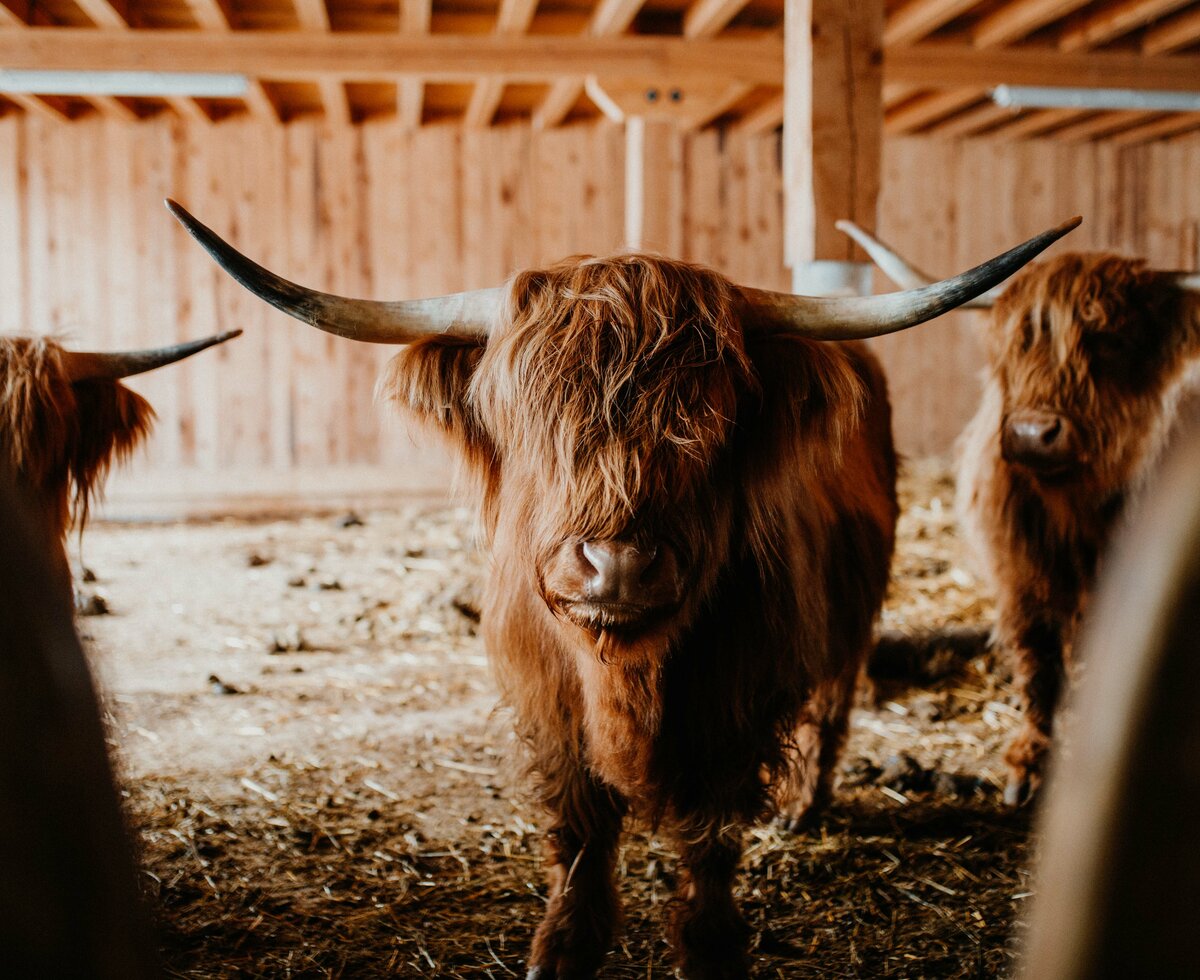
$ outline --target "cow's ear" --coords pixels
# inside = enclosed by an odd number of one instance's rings
[[[78,424],[67,447],[67,468],[73,490],[73,514],[76,522],[85,523],[90,505],[98,491],[111,464],[126,460],[149,433],[155,418],[154,410],[144,398],[117,382],[109,380],[90,380],[74,384]]]
[[[380,380],[377,392],[379,399],[392,402],[419,421],[440,431],[471,458],[481,453],[490,456],[489,441],[468,398],[471,379],[481,359],[485,346],[483,342],[449,337],[434,337],[415,342],[404,347],[388,364]]]

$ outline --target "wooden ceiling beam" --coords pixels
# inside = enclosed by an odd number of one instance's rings
[[[963,137],[980,134],[998,126],[1008,120],[1015,114],[1016,110],[987,101],[954,116],[930,130],[932,136],[947,137]]]
[[[1003,45],[1022,39],[1045,25],[1069,15],[1086,5],[1091,0],[1013,0],[999,6],[991,13],[982,18],[974,27],[972,35],[975,46],[981,48]]]
[[[92,21],[97,27],[122,30],[131,26],[128,3],[124,0],[75,0],[76,4]]]
[[[782,92],[772,97],[757,108],[748,113],[735,125],[740,132],[751,134],[759,134],[771,132],[782,126],[784,113],[784,98]]]
[[[584,61],[598,78],[672,77],[682,81],[722,79],[767,85],[781,84],[784,48],[778,36],[750,39],[685,39],[677,37],[441,36],[410,37],[379,33],[234,31],[223,34],[183,30],[104,31],[92,29],[30,27],[20,31],[0,31],[0,62],[13,69],[229,71],[297,81],[332,76],[345,80],[376,80],[412,75],[456,81],[474,81],[480,76],[502,76],[529,82],[575,77]],[[1200,56],[1147,57],[1126,51],[1068,53],[1041,47],[1004,48],[981,51],[960,43],[928,42],[885,51],[885,72],[889,81],[928,89],[987,88],[1005,84],[1194,91],[1200,74]]]
[[[1089,116],[1093,110],[1077,109],[1060,109],[1037,110],[1021,115],[1012,122],[997,129],[997,133],[1013,140],[1031,138],[1043,135],[1052,130],[1076,120]]]
[[[584,90],[584,77],[579,77],[555,80],[539,107],[533,113],[532,122],[535,128],[548,128],[558,125],[578,101]],[[644,0],[600,0],[595,9],[584,33],[585,37],[615,37],[625,32],[643,5]]]
[[[474,86],[464,118],[465,125],[476,128],[490,125],[503,96],[506,81],[501,78],[488,78]],[[494,34],[500,36],[518,36],[526,33],[536,11],[538,0],[501,0]]]
[[[419,78],[406,77],[397,81],[397,115],[404,127],[414,129],[420,126],[422,120],[424,96],[424,81]],[[432,0],[399,0],[399,30],[402,35],[414,37],[430,34],[432,16]]]
[[[27,0],[0,0],[0,27],[19,27],[27,25],[30,19],[29,6]]]
[[[885,46],[911,43],[922,40],[976,5],[979,0],[910,0],[890,15],[886,20],[883,38]]]
[[[1121,131],[1107,138],[1109,142],[1119,145],[1132,145],[1175,136],[1200,128],[1200,111],[1194,112],[1171,113],[1155,120],[1149,121]]]
[[[139,121],[141,117],[133,107],[119,98],[108,95],[94,95],[87,98],[103,115],[126,121]]]
[[[726,27],[747,5],[750,0],[695,0],[685,13],[683,23],[683,35],[690,38],[714,36]]]
[[[896,108],[885,112],[885,132],[891,135],[910,133],[922,129],[955,112],[959,111],[980,100],[985,94],[981,89],[973,88],[953,89],[931,93],[902,104]]]
[[[317,86],[325,117],[330,122],[337,125],[345,125],[350,123],[352,115],[345,86],[335,78],[325,77],[316,80]],[[325,0],[292,0],[297,19],[303,30],[328,34],[332,28]]]
[[[1179,14],[1147,29],[1142,39],[1142,51],[1144,55],[1155,56],[1170,53],[1200,41],[1200,7]]]
[[[1137,53],[1122,51],[1062,52],[1052,48],[1026,46],[979,50],[961,43],[931,41],[916,45],[890,49],[885,52],[885,74],[889,82],[901,82],[933,89],[960,87],[992,88],[998,84],[1100,88],[1164,89],[1174,91],[1194,91],[1200,74],[1200,56],[1147,57]]]
[[[72,119],[72,115],[65,102],[52,96],[42,97],[25,93],[5,92],[4,97],[20,106],[27,112],[41,116],[59,122]]]
[[[232,31],[236,25],[231,0],[187,0],[188,6],[199,27],[205,30],[219,33]],[[250,114],[266,121],[277,122],[280,118],[277,109],[267,93],[261,80],[253,75],[248,75],[248,89],[243,99]],[[200,118],[212,122],[206,111],[194,102],[196,112],[176,106],[176,110],[188,118]]]
[[[195,99],[180,97],[166,97],[164,100],[177,115],[184,119],[211,125],[213,119],[201,105]]]
[[[1075,51],[1096,47],[1133,30],[1152,20],[1171,14],[1192,1],[1190,0],[1122,0],[1087,14],[1069,25],[1060,36],[1059,47],[1065,51]]]
[[[1091,117],[1059,128],[1051,134],[1051,138],[1068,142],[1084,142],[1107,136],[1115,131],[1129,128],[1138,123],[1154,118],[1159,115],[1136,110],[1122,110],[1120,111],[1102,111]]]

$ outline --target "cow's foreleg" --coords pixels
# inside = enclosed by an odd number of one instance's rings
[[[698,839],[680,840],[681,870],[672,927],[672,940],[680,973],[687,980],[738,980],[749,976],[747,950],[749,929],[734,903],[732,888],[742,850],[741,827],[723,826]]]
[[[849,714],[856,686],[856,673],[828,682],[814,694],[805,708],[795,734],[791,755],[790,771],[777,790],[777,808],[779,824],[788,831],[799,832],[820,816],[832,797],[838,759],[846,738]]]
[[[549,896],[545,915],[535,934],[526,980],[574,980],[593,977],[612,943],[619,917],[619,906],[613,879],[613,866],[625,805],[613,792],[581,772],[572,772],[552,782],[546,801],[554,820],[545,842]]]
[[[1054,715],[1064,682],[1064,660],[1061,630],[1044,622],[1036,622],[1012,633],[1016,638],[1010,645],[1016,654],[1016,678],[1024,703],[1024,719],[1006,754],[1009,775],[1004,797],[1006,805],[1017,806],[1029,801],[1040,784],[1044,765],[1050,743]]]

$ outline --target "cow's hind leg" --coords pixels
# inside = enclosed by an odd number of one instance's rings
[[[732,886],[742,852],[741,828],[724,826],[699,839],[680,841],[681,870],[671,931],[671,936],[680,973],[687,980],[740,980],[749,976],[747,947],[750,931],[733,901]]]
[[[817,691],[806,706],[795,734],[789,773],[782,782],[777,793],[777,818],[783,829],[798,833],[818,818],[832,798],[838,760],[846,738],[849,715],[855,693],[857,674],[853,673],[830,682]]]
[[[613,881],[613,867],[625,804],[611,791],[580,771],[571,773],[552,783],[546,802],[555,818],[545,843],[549,892],[546,912],[535,933],[526,980],[578,980],[594,977],[613,940],[619,917],[618,899]]]
[[[1040,784],[1044,765],[1050,744],[1054,716],[1065,680],[1063,646],[1060,630],[1051,625],[1039,621],[1016,632],[1016,641],[1010,645],[1016,652],[1016,676],[1024,701],[1024,716],[1021,726],[1006,752],[1009,775],[1004,797],[1006,805],[1018,806],[1030,800]]]

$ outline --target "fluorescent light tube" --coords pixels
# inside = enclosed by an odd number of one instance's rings
[[[171,96],[221,98],[236,98],[244,95],[248,88],[247,78],[240,74],[127,71],[0,70],[0,91],[47,95],[97,95],[139,97],[164,97]]]
[[[1200,111],[1200,91],[1190,92],[1180,91],[1021,86],[999,85],[991,91],[992,100],[998,105],[1015,109],[1030,108],[1051,108],[1098,110]]]

